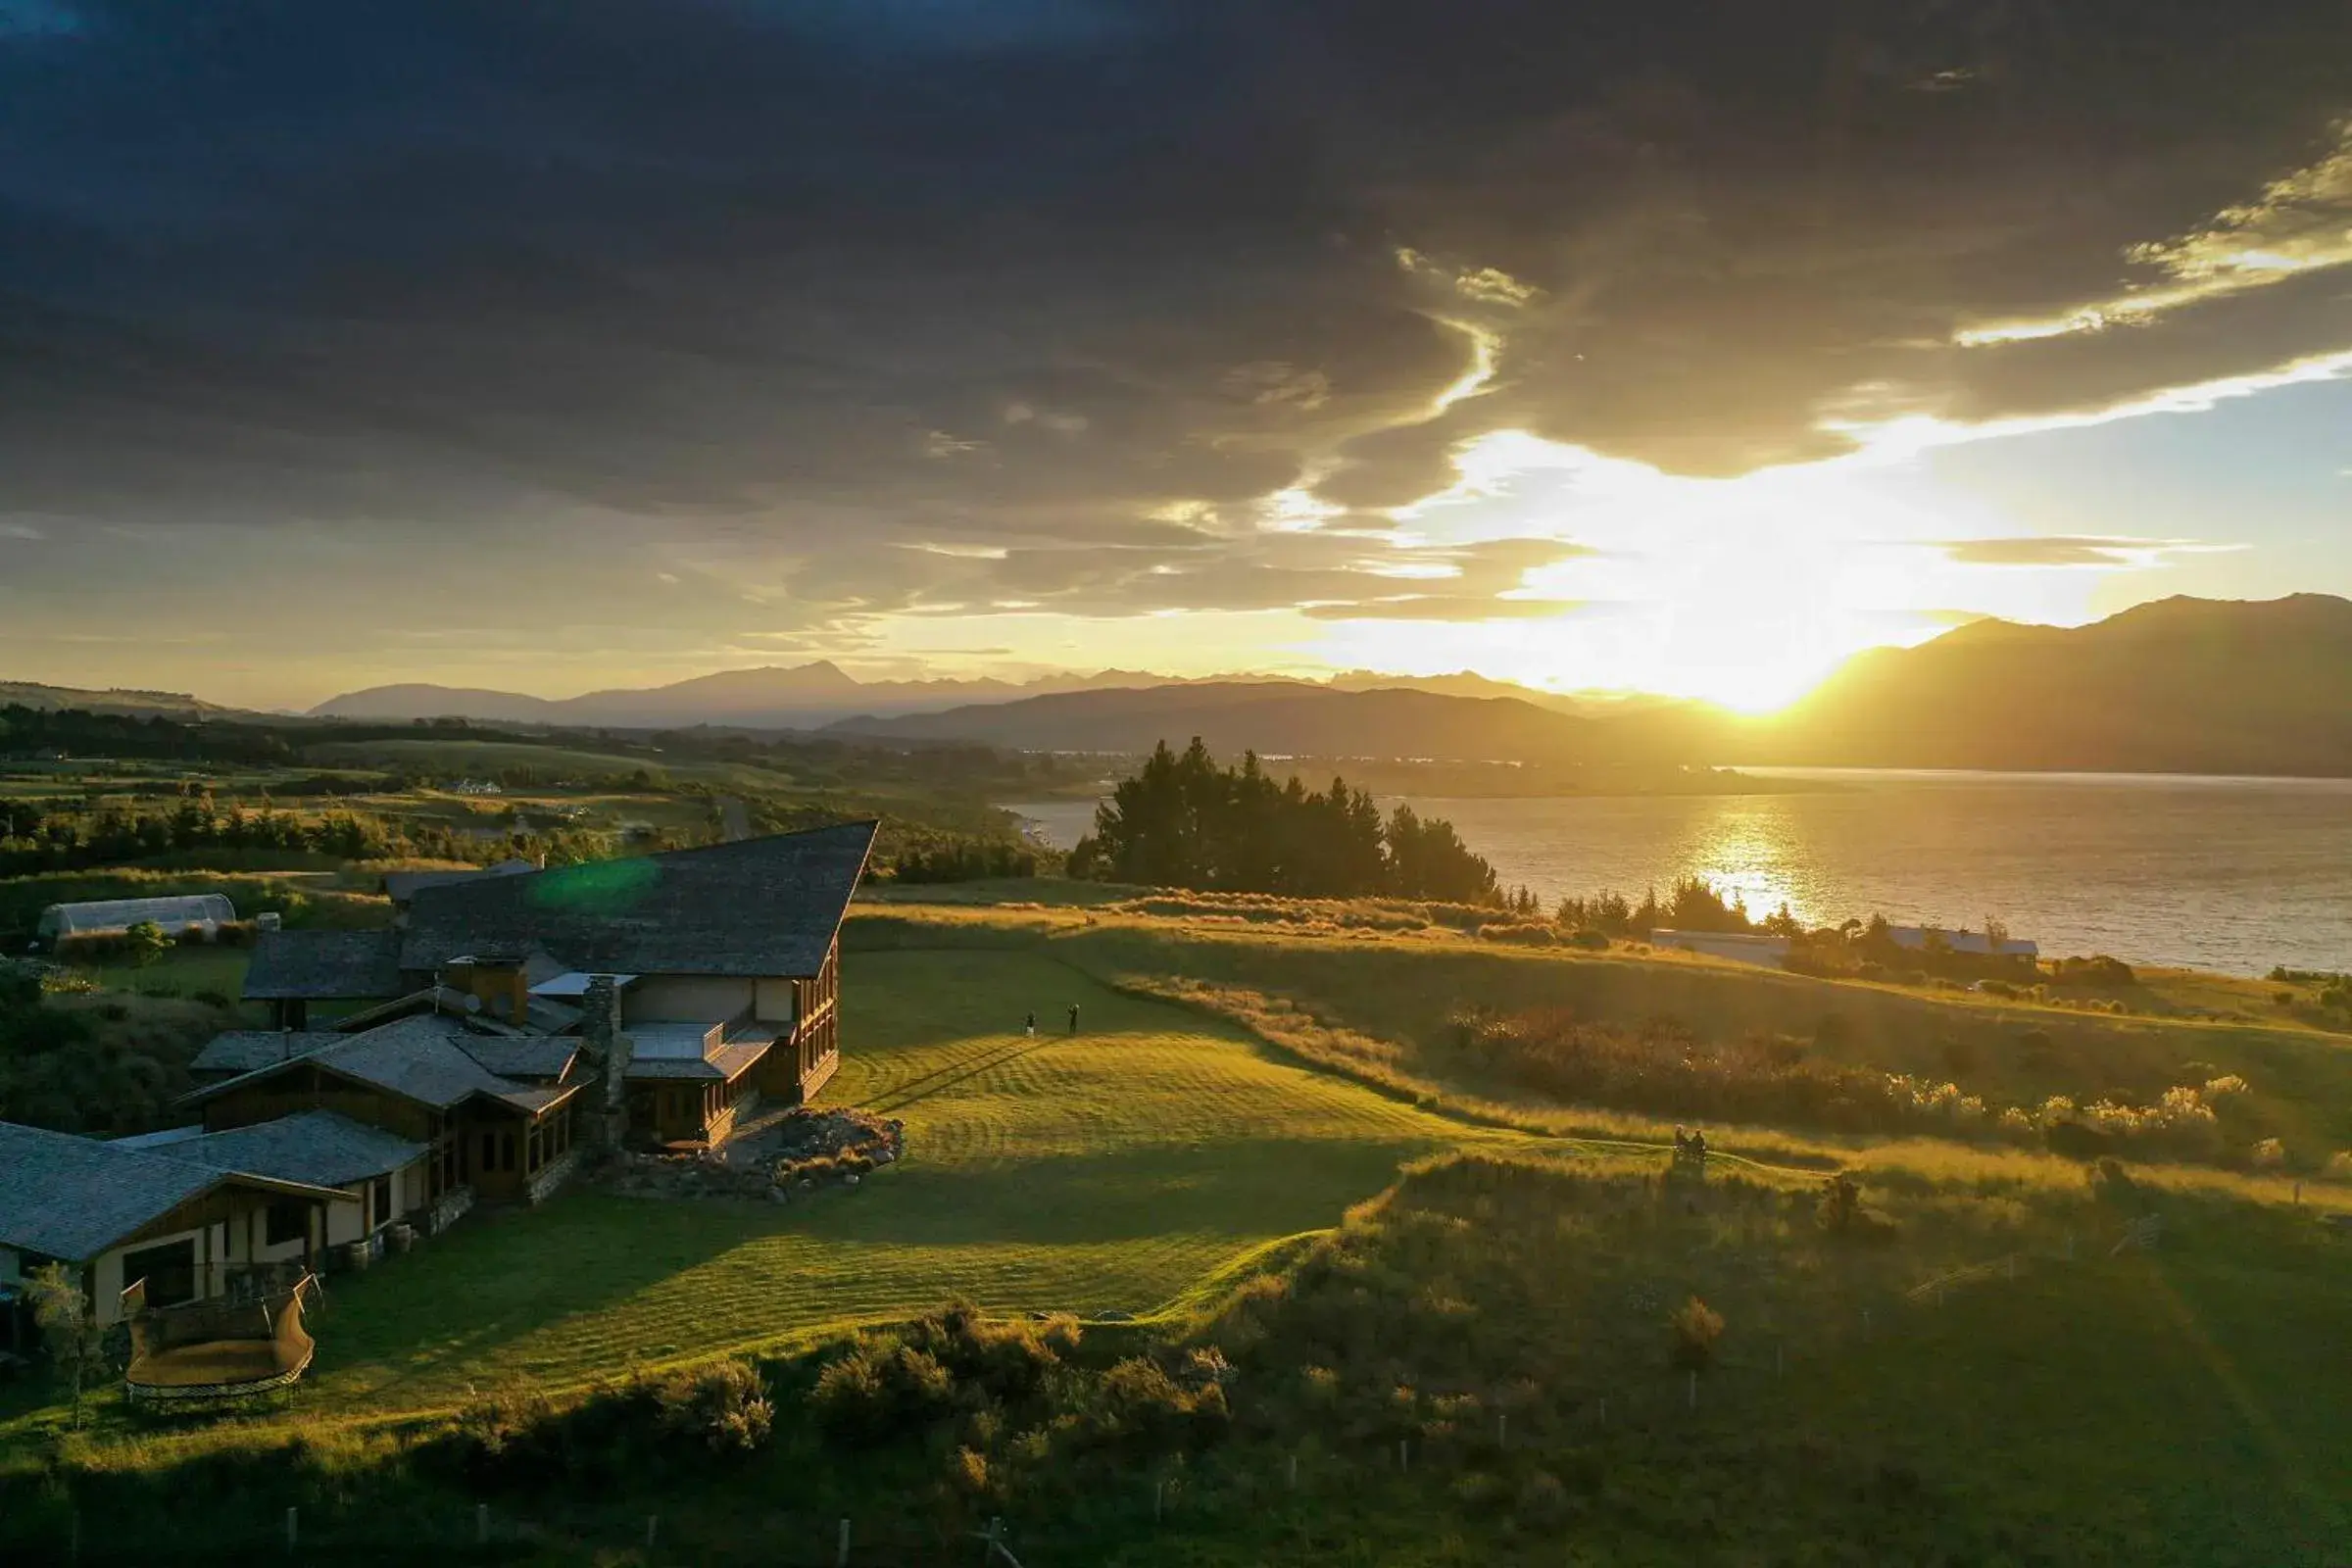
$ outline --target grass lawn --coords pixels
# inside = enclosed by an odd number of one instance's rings
[[[248,949],[208,944],[173,947],[144,967],[126,960],[87,966],[85,970],[110,990],[191,997],[200,992],[213,992],[234,1001],[240,997],[251,955]]]
[[[1117,995],[1040,954],[907,951],[856,956],[845,967],[845,1061],[824,1099],[906,1119],[909,1157],[856,1190],[790,1205],[668,1201],[573,1193],[541,1210],[487,1216],[368,1276],[337,1282],[319,1329],[319,1367],[302,1402],[314,1412],[442,1407],[514,1375],[557,1389],[657,1362],[817,1335],[850,1322],[903,1316],[961,1291],[991,1309],[1149,1313],[1271,1242],[1336,1223],[1347,1207],[1390,1183],[1399,1162],[1455,1144],[1522,1140],[1460,1126],[1331,1077],[1278,1062],[1238,1031],[1182,1009]],[[1082,1006],[1082,1035],[1061,1034],[1070,1003]],[[1019,1031],[1032,1008],[1042,1024],[1035,1040]]]

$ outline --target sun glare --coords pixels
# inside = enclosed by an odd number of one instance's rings
[[[1702,699],[1747,713],[1769,712],[1799,699],[1842,660],[1872,645],[1917,641],[1936,628],[1931,613],[1952,600],[1951,564],[1933,544],[1988,526],[1964,499],[1934,495],[1887,464],[1855,458],[1760,470],[1732,479],[1687,479],[1505,429],[1468,444],[1456,456],[1458,484],[1398,515],[1418,537],[1458,542],[1536,535],[1574,539],[1592,552],[1528,573],[1525,592],[1577,603],[1578,610],[1551,620],[1433,627],[1415,640],[1414,659],[1556,689],[1624,689]],[[1341,630],[1330,639],[1349,662],[1375,658],[1378,632]]]

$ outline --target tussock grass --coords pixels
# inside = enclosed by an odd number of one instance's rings
[[[1240,919],[1144,915],[1117,905],[1089,909],[1040,906],[999,915],[985,908],[937,909],[903,904],[852,922],[852,942],[918,946],[930,931],[959,945],[1020,947],[1047,941],[1057,956],[1101,978],[1207,982],[1299,1004],[1325,1024],[1402,1048],[1391,1067],[1423,1084],[1444,1084],[1454,1097],[1510,1101],[1496,1082],[1463,1076],[1450,1016],[1466,1005],[1508,1011],[1559,1007],[1585,1018],[1635,1024],[1668,1018],[1703,1041],[1730,1042],[1753,1032],[1801,1040],[1819,1059],[1957,1086],[1996,1105],[2037,1105],[2053,1096],[2153,1105],[2174,1085],[2234,1074],[2251,1087],[2230,1106],[2225,1154],[2237,1159],[2263,1139],[2279,1138],[2291,1165],[2314,1170],[2352,1141],[2352,1046],[2297,1025],[2264,1028],[2230,1021],[2089,1014],[1955,992],[1931,996],[1859,982],[1817,979],[1678,955],[1515,948],[1435,925],[1416,931],[1318,931]]]

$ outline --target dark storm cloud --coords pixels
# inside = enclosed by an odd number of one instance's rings
[[[2352,99],[2352,9],[2330,0],[2228,8],[2185,0],[1574,7],[1493,0],[1376,7],[1353,0],[579,0],[564,5],[9,0],[0,9],[0,503],[96,568],[125,554],[93,524],[337,529],[385,551],[659,543],[808,625],[888,609],[1034,602],[1085,612],[1410,602],[1360,579],[1413,562],[1374,540],[1300,546],[1261,531],[1253,503],[1307,476],[1331,503],[1378,510],[1441,489],[1456,443],[1506,425],[1687,472],[1719,473],[1840,449],[1824,414],[1926,412],[1980,420],[2064,412],[2352,344],[2340,268],[2187,305],[2140,324],[1989,347],[1955,346],[1961,327],[2073,311],[2180,274],[2182,257],[2132,248],[2216,231],[2216,215],[2328,157]],[[1449,614],[1519,580],[1461,561],[1422,598]]]

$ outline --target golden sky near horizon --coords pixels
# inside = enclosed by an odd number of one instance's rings
[[[1981,614],[2074,624],[2157,597],[2352,593],[2352,11],[2331,0],[2283,0],[2255,27],[2219,9],[2091,0],[1958,15],[1702,1],[1620,26],[1602,10],[1504,3],[1221,9],[1168,0],[624,0],[587,16],[386,8],[184,12],[99,0],[0,0],[0,678],[168,688],[256,707],[305,707],[347,688],[410,680],[558,695],[823,657],[865,678],[1083,670],[1476,672],[1558,690],[1645,690],[1771,709],[1863,647],[1915,641]]]

